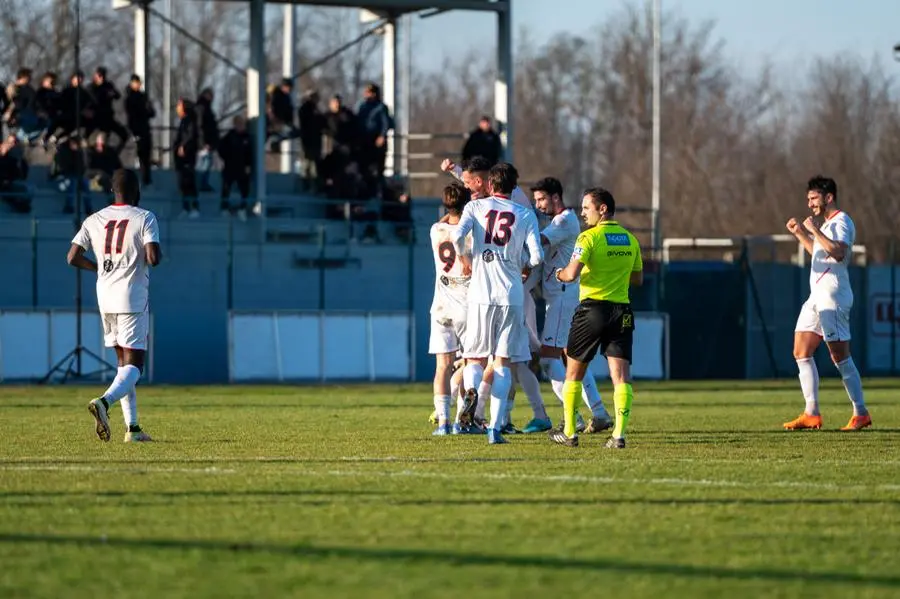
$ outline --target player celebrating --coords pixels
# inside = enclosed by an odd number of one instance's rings
[[[564,428],[553,432],[549,438],[556,443],[574,447],[579,444],[575,424],[576,403],[582,392],[582,381],[589,365],[599,350],[606,356],[613,385],[616,414],[615,430],[605,447],[618,449],[625,447],[624,435],[630,415],[633,393],[630,381],[634,324],[634,315],[630,306],[629,291],[631,285],[641,285],[643,281],[643,266],[639,244],[633,235],[614,220],[615,200],[610,192],[600,187],[585,190],[582,201],[582,216],[590,228],[578,236],[570,262],[565,268],[556,270],[555,277],[561,283],[569,284],[581,276],[580,303],[573,317],[566,351],[567,359],[566,380],[563,387],[564,411]]]
[[[561,357],[568,340],[571,320],[579,301],[579,286],[577,277],[572,283],[562,283],[555,278],[555,271],[566,266],[575,249],[576,240],[582,231],[575,210],[564,206],[562,185],[556,178],[547,177],[531,187],[537,210],[553,219],[541,232],[541,240],[545,250],[545,260],[543,266],[543,295],[546,302],[545,317],[540,346],[541,366],[559,400],[563,402],[563,389],[566,372]],[[583,400],[592,413],[591,423],[587,427],[579,415],[576,421],[576,432],[599,433],[611,427],[612,422],[602,402],[593,373],[588,365],[582,383]],[[548,431],[553,426],[548,419],[542,420],[535,418],[522,431],[527,433]]]
[[[443,190],[443,204],[449,217],[449,221],[436,223],[431,228],[430,235],[436,272],[434,297],[431,309],[432,320],[429,347],[429,353],[436,355],[436,367],[434,381],[434,404],[438,422],[433,434],[438,436],[450,434],[451,378],[455,356],[462,349],[461,340],[465,329],[467,294],[470,277],[469,265],[458,256],[452,240],[452,234],[459,222],[463,209],[470,199],[470,192],[460,183],[452,183]],[[467,410],[464,405],[457,415],[456,432],[460,432],[460,417]],[[467,256],[471,254],[471,237],[465,247]]]
[[[524,326],[522,273],[523,251],[528,247],[528,267],[533,268],[540,264],[543,257],[536,218],[533,211],[511,201],[509,196],[517,186],[517,174],[510,164],[502,163],[491,168],[488,178],[492,197],[472,200],[466,206],[453,237],[457,253],[464,253],[464,237],[472,231],[472,277],[469,288],[467,316],[463,355],[468,361],[463,373],[464,387],[470,395],[475,393],[481,381],[488,358],[493,355],[494,377],[491,393],[491,421],[487,431],[490,444],[505,443],[500,431],[506,414],[506,403],[513,384],[510,368],[511,358],[529,354],[527,332]]]
[[[814,217],[824,217],[824,223],[819,228],[809,216],[801,226],[793,217],[785,225],[811,256],[810,285],[810,296],[802,306],[795,329],[793,354],[798,365],[800,384],[806,403],[804,413],[794,420],[783,425],[786,430],[819,429],[823,426],[818,403],[818,389],[819,377],[813,354],[824,338],[833,362],[841,375],[845,389],[853,406],[853,415],[842,431],[855,431],[871,426],[872,420],[865,405],[860,375],[850,354],[850,337],[849,316],[854,299],[847,268],[850,262],[856,227],[849,216],[837,207],[837,186],[833,179],[817,176],[808,181],[807,192],[808,206]]]
[[[101,440],[110,441],[108,413],[110,407],[121,399],[126,428],[125,442],[144,442],[152,439],[139,427],[135,386],[143,371],[149,328],[149,267],[158,265],[161,258],[158,223],[154,213],[138,207],[141,192],[135,171],[119,169],[112,176],[114,203],[88,217],[73,240],[67,259],[71,266],[98,273],[96,291],[103,324],[105,346],[115,348],[118,362],[117,375],[102,396],[90,402],[88,408],[96,422],[96,433]],[[84,254],[89,248],[98,262],[88,259]]]

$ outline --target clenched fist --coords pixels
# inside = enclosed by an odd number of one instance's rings
[[[797,234],[801,230],[798,222],[796,218],[791,218],[786,222],[786,227],[789,232],[793,234]]]

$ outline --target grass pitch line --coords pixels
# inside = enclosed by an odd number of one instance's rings
[[[848,485],[794,481],[774,482],[753,482],[701,479],[657,478],[632,478],[598,477],[579,475],[541,475],[493,473],[478,473],[469,475],[473,478],[481,478],[495,480],[514,480],[544,482],[580,483],[591,484],[621,484],[714,487],[747,488],[801,488],[839,491],[864,490],[900,491],[900,485],[893,484],[877,485]],[[318,473],[308,472],[311,476],[322,475],[349,477],[427,478],[460,480],[461,476],[456,474],[419,472],[410,470],[394,472],[330,471]]]
[[[225,469],[216,467],[198,468],[146,467],[142,466],[134,467],[126,467],[113,465],[105,466],[75,465],[24,465],[0,465],[0,470],[19,471],[63,471],[96,472],[143,473],[177,473],[200,474],[231,474],[236,473],[235,469]]]

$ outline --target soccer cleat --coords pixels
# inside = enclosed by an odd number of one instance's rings
[[[552,429],[552,422],[548,419],[542,419],[534,418],[521,430],[525,434],[529,434],[545,432]]]
[[[576,413],[576,428],[575,426],[576,433],[582,433],[586,431],[587,426],[582,416],[578,413]],[[555,430],[561,432],[563,432],[565,428],[565,424],[563,419],[559,424]]]
[[[852,416],[848,424],[840,429],[842,431],[857,431],[872,425],[872,419],[869,415],[862,416]]]
[[[487,434],[488,428],[485,424],[476,420],[473,424],[464,427],[463,434],[480,435]]]
[[[131,442],[151,442],[152,438],[145,432],[142,430],[140,431],[129,431],[125,433],[124,442],[128,443]]]
[[[821,429],[822,425],[822,417],[819,415],[809,415],[804,413],[792,421],[782,424],[785,430]]]
[[[610,449],[624,449],[626,445],[624,438],[619,438],[611,436],[605,445],[605,448]]]
[[[478,401],[478,395],[477,390],[473,388],[468,390],[465,392],[463,408],[459,415],[459,420],[462,425],[471,425],[474,421],[474,416]]]
[[[449,424],[440,425],[433,431],[432,436],[444,436],[451,435],[451,428]]]
[[[508,442],[502,437],[501,431],[494,429],[487,429],[488,440],[489,444],[504,444]]]
[[[465,432],[462,426],[458,423],[454,423],[451,428],[451,433],[452,435],[456,435],[465,434]]]
[[[504,434],[522,434],[522,431],[518,430],[510,421],[501,428],[501,432]]]
[[[602,432],[613,427],[613,421],[607,417],[592,417],[590,424],[585,428],[584,432],[587,434],[594,434]]]
[[[578,447],[579,443],[577,434],[569,438],[564,432],[557,430],[550,432],[549,439],[554,442],[554,443],[570,447]]]
[[[89,411],[96,421],[96,433],[99,439],[105,442],[110,441],[110,431],[108,417],[108,411],[103,398],[98,398],[90,401],[88,407]]]

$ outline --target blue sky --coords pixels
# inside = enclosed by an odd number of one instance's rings
[[[781,69],[794,69],[808,65],[813,57],[833,55],[837,53],[854,53],[868,61],[877,54],[883,65],[900,73],[900,63],[893,63],[892,47],[900,41],[900,1],[893,0],[671,0],[662,0],[663,11],[675,10],[692,22],[713,19],[717,36],[726,40],[725,53],[739,65],[754,69],[768,59]],[[624,0],[513,0],[513,17],[517,30],[526,25],[539,44],[564,32],[583,34],[625,5]],[[489,13],[459,11],[427,19],[414,19],[415,60],[417,67],[434,68],[462,42],[477,44],[478,40],[489,39],[492,46],[495,42],[495,18]]]

